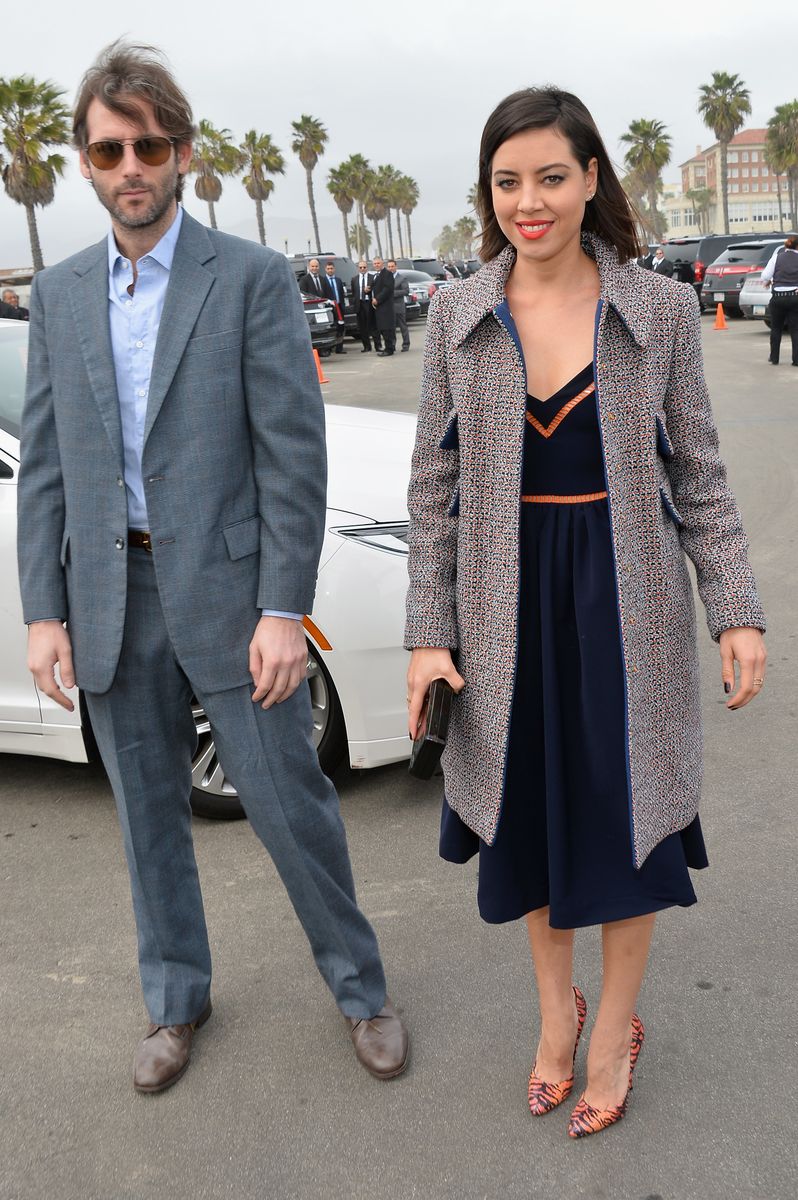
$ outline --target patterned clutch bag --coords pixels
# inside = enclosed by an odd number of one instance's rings
[[[440,759],[445,745],[451,711],[452,699],[455,694],[451,686],[445,679],[440,678],[432,681],[428,692],[425,710],[425,729],[414,741],[408,769],[413,776],[423,779],[430,779]]]

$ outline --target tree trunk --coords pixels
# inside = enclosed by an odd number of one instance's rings
[[[401,215],[401,211],[398,207],[395,211],[398,236],[398,240],[400,257],[405,257],[402,233]]]
[[[262,200],[258,197],[255,201],[256,207],[257,221],[260,243],[265,246],[266,242],[265,229],[263,211],[263,205]]]
[[[410,219],[410,215],[406,213],[406,219],[408,243],[409,254],[408,255],[412,260],[414,256],[413,254],[412,237]]]
[[[217,225],[215,215],[215,209],[213,200],[207,201],[209,210],[210,218],[210,225],[212,229],[217,230]]]
[[[784,231],[784,217],[780,181],[781,177],[776,173],[777,193],[777,200],[779,215],[780,230],[783,234]]]
[[[341,210],[343,222],[345,238],[346,252],[348,258],[352,258],[351,251],[351,246],[347,215],[345,211]]]
[[[721,187],[723,230],[724,234],[729,234],[728,186],[727,173],[727,156],[728,142],[720,141],[720,159]]]
[[[647,198],[652,231],[654,241],[659,239],[658,223],[657,193],[656,182],[652,181],[647,192]]]
[[[375,234],[375,240],[379,258],[384,258],[379,231],[379,224],[376,218],[372,218]]]
[[[308,199],[311,215],[316,247],[316,253],[321,255],[321,247],[317,219],[312,180],[312,170],[306,167],[306,172]]]
[[[388,207],[386,215],[386,222],[388,238],[388,247],[390,260],[395,258],[393,243],[393,231],[391,219],[391,211]]]
[[[34,273],[42,270],[44,266],[34,209],[33,205],[25,205],[32,256]]]

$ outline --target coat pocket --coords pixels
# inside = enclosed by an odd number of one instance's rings
[[[662,505],[666,515],[678,527],[683,526],[683,518],[676,507],[672,499],[667,493],[664,488],[660,487],[660,493]]]
[[[256,515],[247,519],[235,523],[224,528],[222,532],[226,542],[230,559],[234,561],[255,553],[259,549],[260,539],[260,517]]]
[[[672,443],[668,434],[664,419],[661,414],[655,413],[657,450],[662,459],[669,460],[674,457],[674,449]]]

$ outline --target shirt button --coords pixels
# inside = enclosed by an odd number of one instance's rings
[[[127,307],[131,307],[133,303],[132,299],[129,299],[125,301],[125,306]]]
[[[124,539],[118,537],[115,542],[115,546],[118,550],[122,550],[125,544]]]
[[[120,488],[125,486],[124,485],[124,479],[120,476],[118,477],[117,478],[117,484]]]
[[[147,393],[146,394],[146,389],[138,389],[137,393],[139,397],[145,397]]]
[[[137,348],[142,348],[144,344],[142,340],[139,340],[135,343]]]

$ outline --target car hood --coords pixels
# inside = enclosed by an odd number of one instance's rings
[[[416,426],[416,415],[344,406],[326,405],[326,417],[328,460],[328,507],[359,515],[375,521],[394,521],[407,519],[407,491]]]

